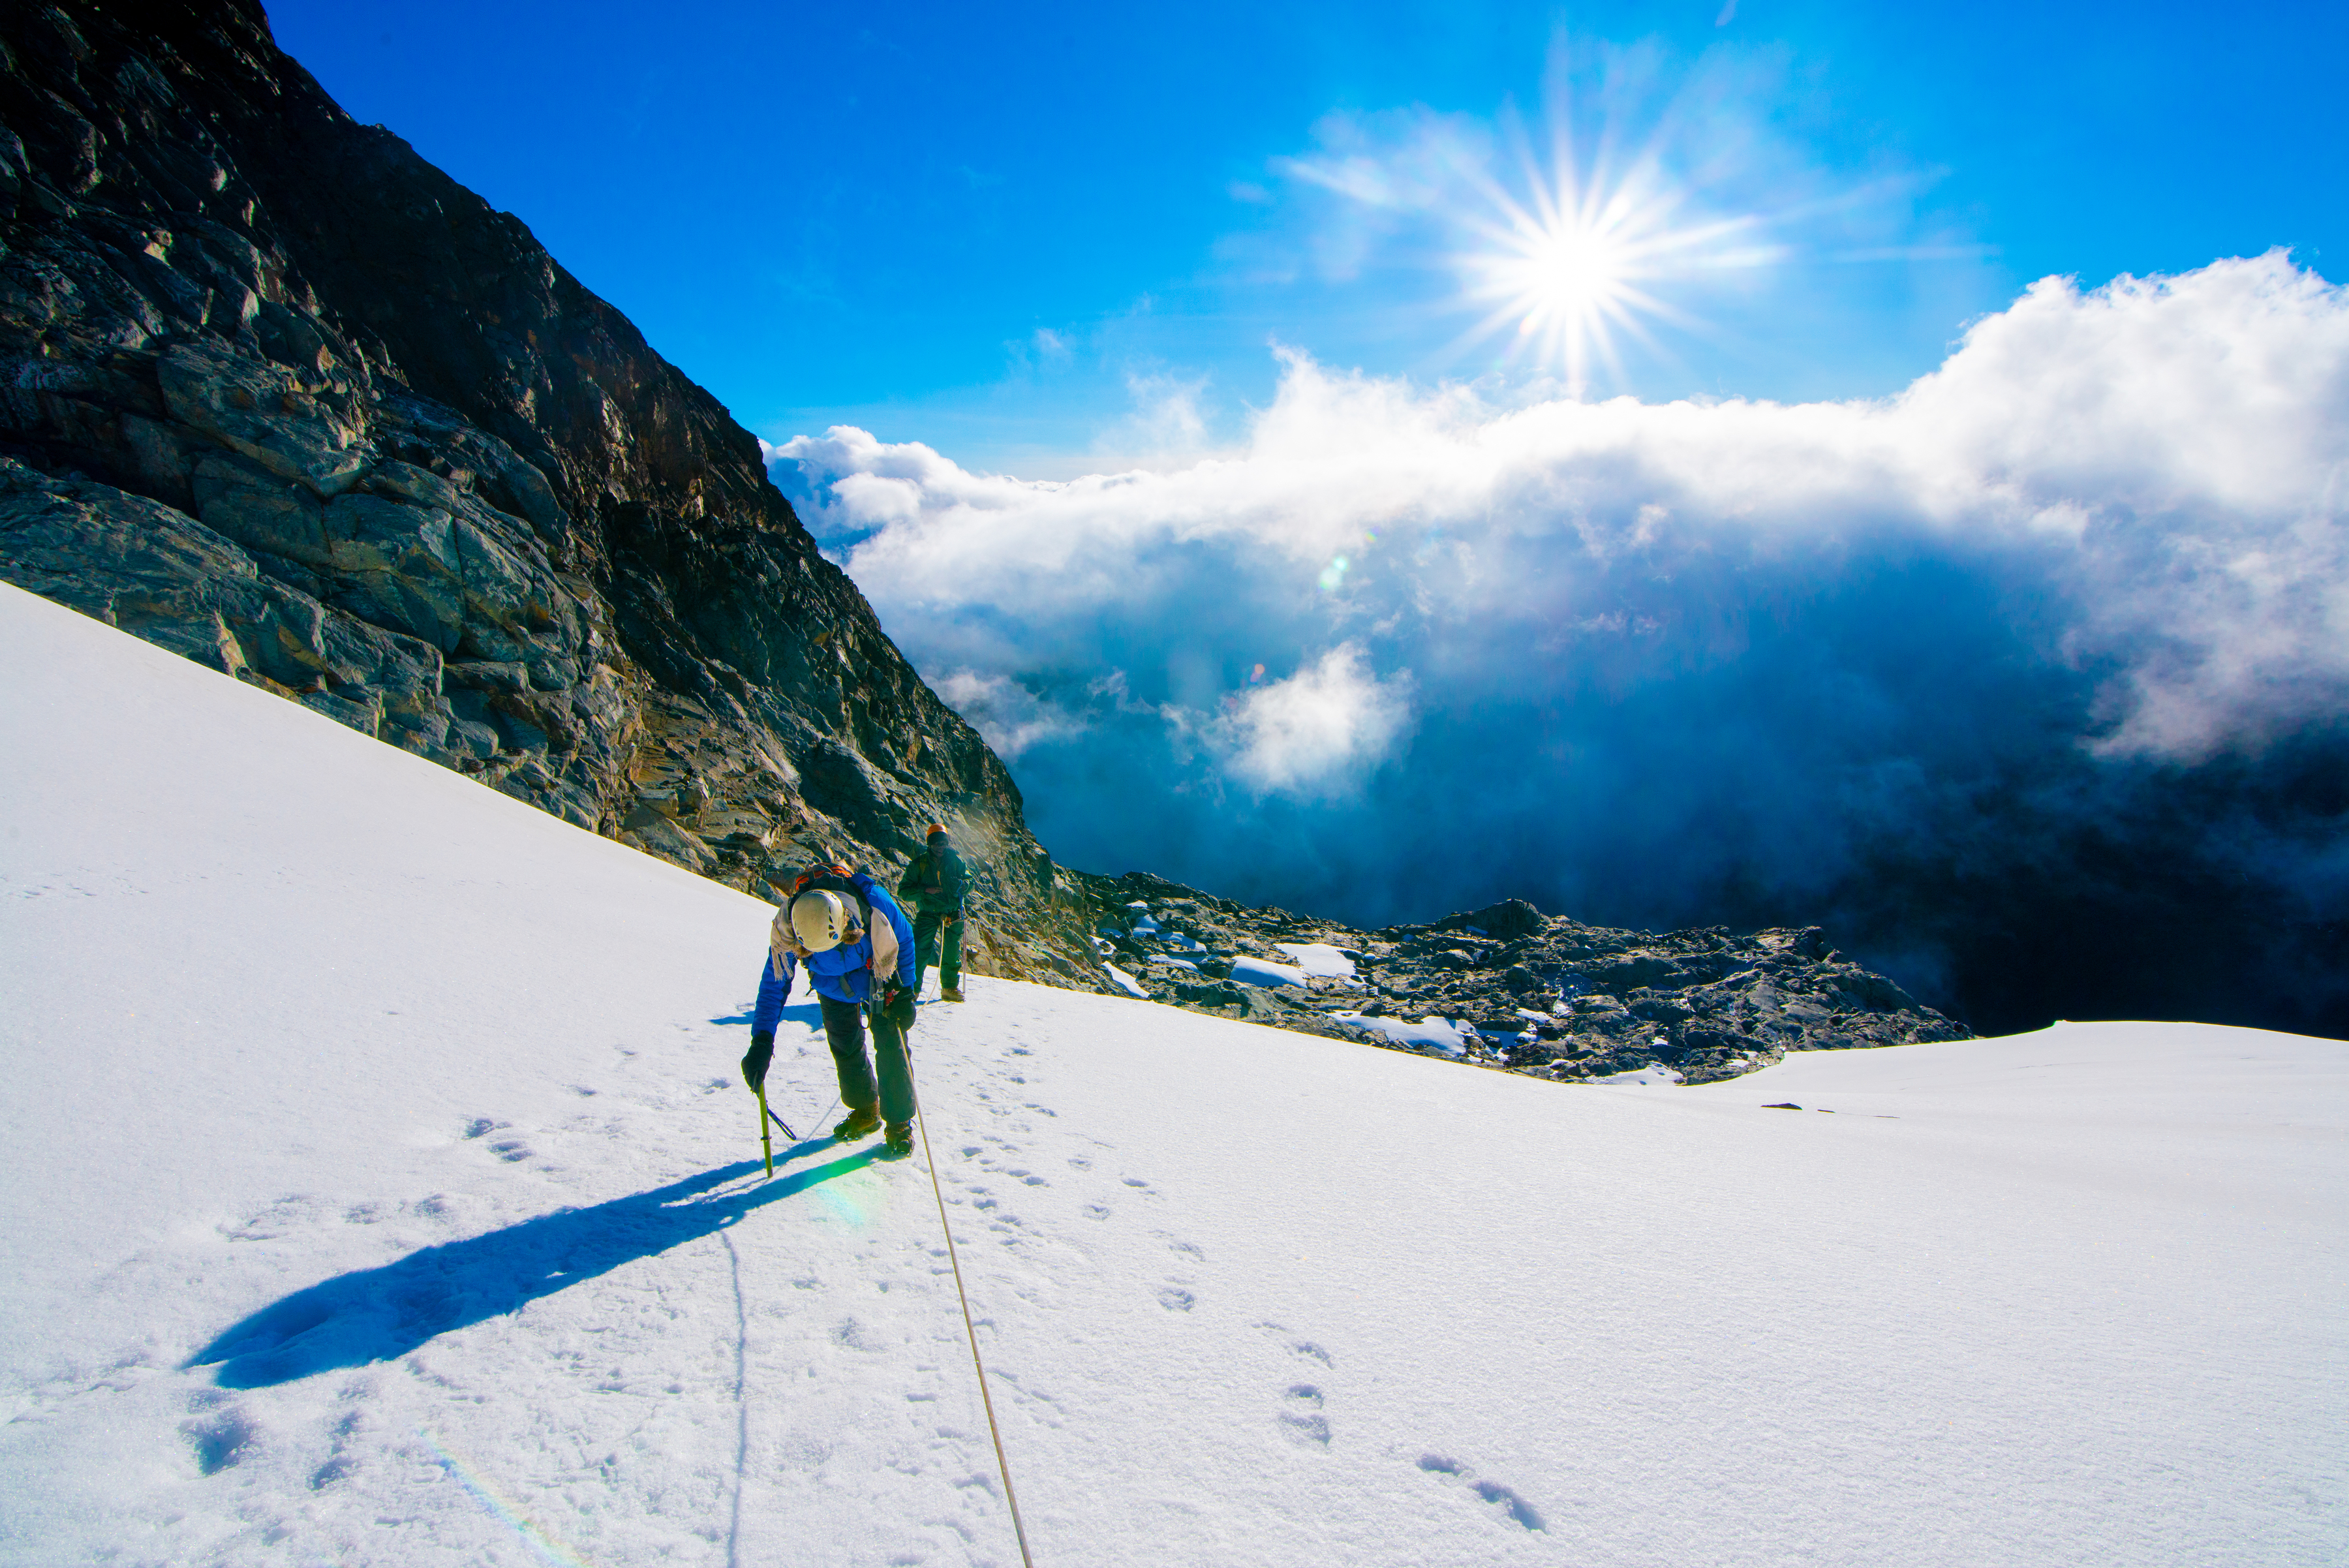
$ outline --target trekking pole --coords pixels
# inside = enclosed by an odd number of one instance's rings
[[[768,1125],[768,1120],[771,1114],[768,1110],[762,1083],[756,1091],[761,1111],[761,1132],[765,1165],[765,1177],[771,1179],[773,1171],[771,1143],[771,1133]]]

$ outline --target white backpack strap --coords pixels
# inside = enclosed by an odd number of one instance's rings
[[[796,934],[790,924],[790,899],[777,909],[771,929],[771,971],[779,981],[786,974],[785,961],[787,957],[795,957]]]

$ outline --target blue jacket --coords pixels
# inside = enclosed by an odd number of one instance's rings
[[[873,954],[870,932],[855,942],[812,955],[804,961],[812,985],[819,994],[841,1002],[862,1005],[874,994],[870,969]],[[897,940],[897,980],[910,990],[916,987],[916,944],[911,926],[895,900],[867,873],[858,871],[850,879],[873,909],[874,917],[887,919]],[[801,961],[783,954],[778,974],[776,956],[771,952],[761,973],[752,1026],[754,1032],[774,1032]]]

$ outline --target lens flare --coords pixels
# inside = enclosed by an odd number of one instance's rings
[[[436,1463],[448,1477],[455,1481],[485,1511],[512,1532],[533,1553],[554,1568],[587,1568],[574,1550],[546,1528],[523,1514],[520,1506],[493,1487],[479,1469],[460,1459],[430,1428],[419,1428],[419,1435],[431,1449]]]

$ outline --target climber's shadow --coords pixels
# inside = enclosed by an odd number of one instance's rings
[[[394,1359],[441,1334],[514,1311],[533,1300],[712,1233],[750,1211],[871,1163],[871,1148],[771,1180],[748,1181],[762,1168],[757,1159],[734,1164],[593,1207],[558,1211],[467,1240],[428,1248],[382,1267],[336,1276],[270,1303],[223,1332],[186,1363],[187,1368],[217,1365],[216,1383],[238,1389],[279,1385],[323,1371]],[[804,1142],[783,1155],[834,1145],[827,1138]]]

